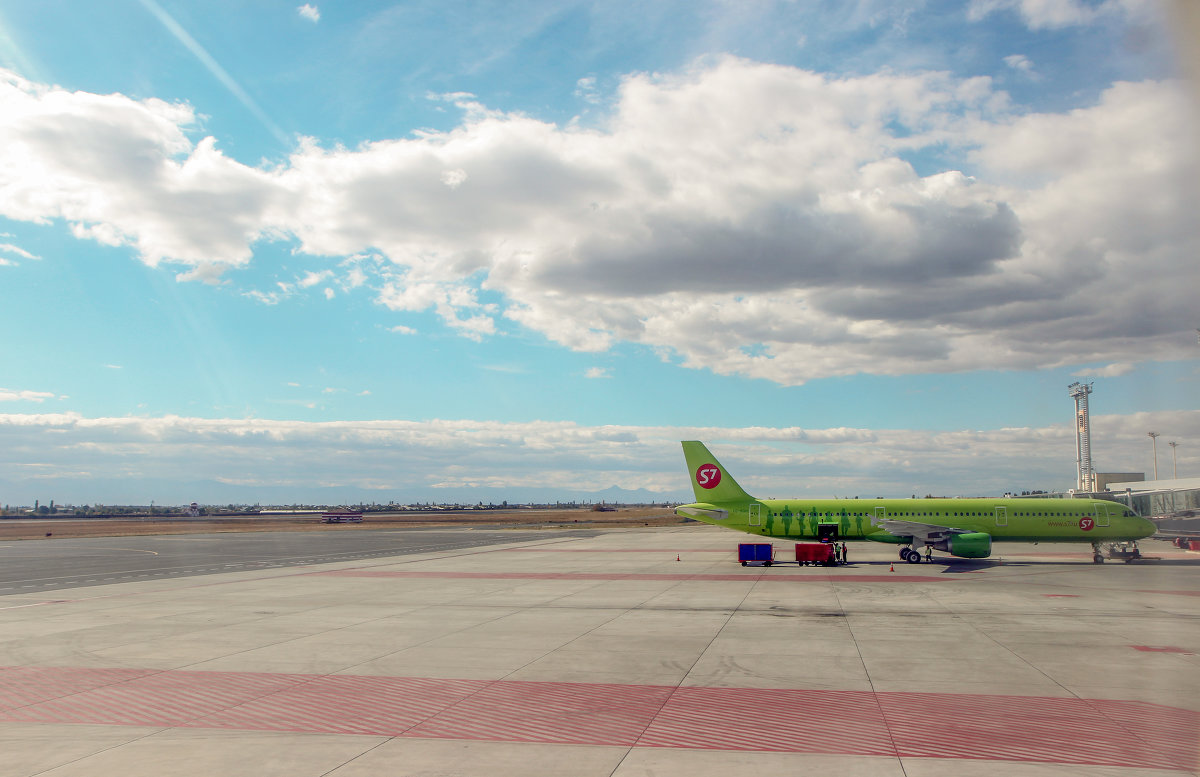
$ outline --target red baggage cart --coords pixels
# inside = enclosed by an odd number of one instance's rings
[[[837,564],[835,546],[831,543],[796,543],[795,547],[796,555],[796,561],[801,565],[811,565],[833,566]]]

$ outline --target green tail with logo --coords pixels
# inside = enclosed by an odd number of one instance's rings
[[[681,441],[696,501],[706,503],[748,502],[755,499],[745,492],[736,481],[713,456],[701,441]]]

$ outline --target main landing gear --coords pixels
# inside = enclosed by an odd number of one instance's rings
[[[911,564],[916,564],[921,562],[921,554],[913,548],[901,548],[899,554],[901,559]]]

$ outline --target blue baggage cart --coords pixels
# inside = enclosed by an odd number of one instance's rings
[[[760,563],[764,566],[771,566],[774,559],[774,548],[772,544],[768,543],[743,543],[738,545],[738,559],[743,567],[751,563]]]

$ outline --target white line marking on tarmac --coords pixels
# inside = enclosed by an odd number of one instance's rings
[[[178,541],[201,542],[213,542],[222,541],[222,538],[176,537],[154,537],[153,539],[160,541]]]

